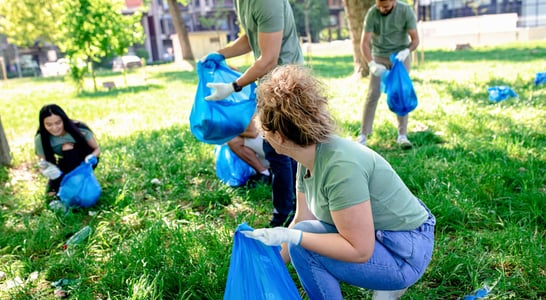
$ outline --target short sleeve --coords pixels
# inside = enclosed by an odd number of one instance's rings
[[[43,157],[45,156],[43,148],[42,143],[41,135],[39,133],[35,136],[34,140],[35,144],[35,154],[38,156]]]
[[[331,211],[335,211],[349,207],[368,200],[370,199],[370,194],[368,181],[369,181],[367,173],[357,164],[349,161],[345,161],[343,162],[339,162],[327,171],[327,174],[324,179],[324,193],[329,201],[329,207]]]
[[[263,0],[259,1],[256,1],[255,8],[255,15],[256,21],[258,28],[257,27],[258,32],[262,32],[267,33],[280,31],[284,29],[284,10],[283,5],[284,1],[278,1]]]

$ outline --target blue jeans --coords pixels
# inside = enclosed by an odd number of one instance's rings
[[[291,213],[295,207],[295,180],[296,164],[294,160],[287,156],[276,153],[276,152],[268,142],[264,139],[263,144],[263,149],[265,154],[265,158],[269,161],[271,170],[273,175],[272,178],[272,191],[273,205],[277,213],[285,216]]]
[[[289,252],[292,263],[296,270],[301,283],[311,300],[320,299],[343,299],[340,287],[339,280],[351,285],[373,290],[397,290],[409,287],[421,278],[431,260],[434,246],[434,239],[435,217],[427,210],[430,216],[420,227],[411,231],[376,231],[376,241],[372,257],[365,263],[355,263],[341,261],[326,257],[298,246],[289,244]],[[311,220],[298,223],[293,227],[306,232],[321,233],[336,233],[337,229],[332,225],[316,220]]]

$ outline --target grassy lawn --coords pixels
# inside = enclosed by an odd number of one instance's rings
[[[256,228],[267,226],[272,209],[270,188],[266,186],[234,189],[222,184],[215,176],[214,146],[198,142],[189,131],[188,119],[197,85],[196,72],[180,70],[174,64],[142,68],[123,77],[111,72],[99,73],[98,82],[115,81],[118,88],[92,92],[92,81],[86,83],[86,92],[77,96],[70,83],[60,78],[15,79],[0,83],[0,116],[12,153],[12,167],[0,167],[0,299],[55,299],[52,283],[62,279],[71,280],[65,287],[70,299],[222,299],[227,277],[234,228],[243,221]],[[407,291],[405,299],[458,299],[487,284],[494,287],[490,299],[546,299],[545,219],[546,200],[546,85],[533,86],[535,73],[546,71],[546,47],[544,43],[525,43],[455,52],[439,50],[425,52],[425,61],[415,65],[411,73],[420,104],[410,117],[409,136],[415,146],[411,151],[400,151],[396,145],[396,117],[387,108],[384,95],[379,105],[369,146],[387,158],[413,192],[425,202],[437,218],[436,248],[432,262],[423,278]],[[95,172],[104,190],[96,207],[69,211],[65,214],[50,210],[44,197],[45,179],[39,174],[34,153],[33,137],[38,127],[38,110],[46,103],[58,103],[72,118],[85,121],[94,131],[102,150],[101,161]],[[338,122],[340,135],[355,138],[359,133],[361,115],[368,79],[355,79],[352,75],[352,56],[313,56],[312,69],[330,88],[330,107]],[[519,96],[495,104],[488,100],[487,87],[509,85]],[[86,241],[66,251],[61,248],[67,237],[88,224],[94,231]],[[343,285],[346,299],[371,299],[370,291]],[[247,59],[230,63],[243,68],[250,63]],[[304,294],[293,268],[288,267],[300,290]],[[154,177],[161,181],[161,185],[151,184]]]

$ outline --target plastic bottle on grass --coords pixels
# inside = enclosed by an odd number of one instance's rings
[[[70,237],[63,245],[63,249],[66,250],[69,246],[80,243],[84,240],[91,234],[92,230],[90,226],[85,226],[80,230]]]

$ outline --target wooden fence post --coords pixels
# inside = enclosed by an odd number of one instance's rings
[[[0,165],[6,166],[10,166],[11,164],[11,159],[9,147],[5,133],[2,125],[1,118],[0,120]]]

